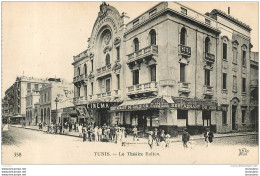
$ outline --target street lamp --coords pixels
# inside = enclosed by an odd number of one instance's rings
[[[55,100],[54,100],[56,104],[56,119],[58,119],[58,118],[57,105],[59,101],[58,97],[57,96]],[[55,119],[55,123],[56,125],[56,121]]]

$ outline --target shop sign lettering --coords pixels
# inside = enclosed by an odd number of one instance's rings
[[[86,107],[90,109],[109,109],[110,108],[110,104],[108,103],[90,103],[92,104],[87,104]]]

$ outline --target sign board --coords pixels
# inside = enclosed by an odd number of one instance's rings
[[[167,79],[165,80],[160,80],[159,83],[160,86],[175,86],[176,85],[176,81],[175,80]]]

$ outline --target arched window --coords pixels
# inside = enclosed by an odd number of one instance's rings
[[[186,45],[186,38],[187,32],[185,28],[184,27],[181,29],[180,40],[180,44],[182,45]]]
[[[78,67],[78,77],[80,74],[80,67]]]
[[[205,51],[206,53],[210,53],[210,41],[209,37],[206,37],[205,42]]]
[[[88,65],[84,64],[84,73],[86,76],[87,72],[87,66]]]
[[[106,56],[106,65],[109,65],[110,63],[110,55],[108,53]]]
[[[134,42],[134,50],[135,52],[139,50],[139,42],[138,38],[135,38],[133,42]]]
[[[153,29],[149,32],[150,38],[150,44],[152,45],[156,45],[156,33],[154,29]]]

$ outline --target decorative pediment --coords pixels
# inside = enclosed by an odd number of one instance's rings
[[[235,41],[232,41],[233,46],[237,47],[239,44],[237,40],[233,40]]]
[[[106,46],[103,51],[104,54],[109,51],[111,51],[112,47],[110,46]]]
[[[188,65],[190,61],[190,58],[180,57],[179,59],[179,63],[182,63]]]
[[[94,56],[95,55],[91,52],[90,51],[89,57],[92,59]]]
[[[90,79],[94,78],[94,74],[92,70],[92,73],[91,71],[88,77]]]

